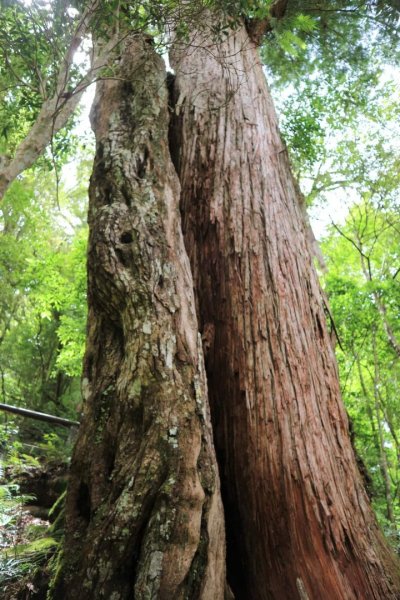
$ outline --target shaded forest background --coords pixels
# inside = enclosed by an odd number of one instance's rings
[[[339,364],[342,393],[350,419],[352,439],[372,502],[381,526],[396,551],[400,552],[400,468],[400,302],[399,137],[400,133],[398,15],[396,3],[302,2],[291,2],[284,17],[273,21],[260,50],[280,118],[281,129],[323,252],[315,256],[329,307],[326,312]],[[0,207],[0,401],[77,420],[81,409],[80,374],[85,341],[86,301],[87,190],[94,150],[87,120],[85,134],[77,112],[64,128],[55,134],[44,155],[10,185]],[[75,25],[76,12],[63,13],[63,3],[2,2],[0,21],[0,155],[11,156],[34,122],[45,98],[51,96],[55,67]],[[73,433],[0,413],[0,448],[3,470],[18,476],[20,472],[44,468],[44,462],[68,462]],[[57,527],[48,535],[46,519],[31,523],[28,533],[24,527],[20,503],[27,502],[16,482],[3,481],[0,490],[0,551],[3,555],[0,584],[31,568],[34,554],[41,556],[57,543]],[[143,27],[155,36],[163,53],[167,44],[156,27],[157,15],[142,13]],[[79,80],[88,58],[84,46],[72,70],[71,86]],[[265,7],[255,2],[242,2],[242,12],[249,18],[262,17]],[[21,554],[9,552],[10,544],[20,544]]]

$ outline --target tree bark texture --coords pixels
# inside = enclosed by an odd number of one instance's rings
[[[96,136],[96,158],[90,186],[88,272],[88,333],[83,384],[86,406],[72,461],[66,508],[66,537],[59,570],[53,585],[52,598],[65,600],[186,599],[223,600],[225,573],[224,525],[216,462],[213,447],[203,357],[195,310],[190,265],[184,248],[178,204],[180,187],[168,150],[168,98],[163,60],[155,53],[150,38],[127,36],[114,66],[114,79],[99,82],[91,119]]]
[[[180,178],[184,236],[192,267],[205,354],[212,418],[222,486],[228,542],[228,579],[237,600],[298,599],[320,600],[389,599],[399,598],[400,588],[396,566],[378,528],[359,475],[349,437],[347,418],[341,401],[336,364],[327,329],[320,289],[313,265],[299,192],[292,176],[285,146],[280,137],[275,112],[255,46],[243,28],[229,34],[224,42],[213,43],[212,34],[194,33],[187,47],[176,45],[170,60],[176,72],[173,92],[175,117],[170,136],[171,151]]]

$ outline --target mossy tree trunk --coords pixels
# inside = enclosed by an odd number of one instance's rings
[[[73,456],[66,505],[66,531],[64,549],[50,595],[55,599],[108,599],[193,599],[222,600],[224,593],[224,528],[217,469],[213,448],[201,344],[198,332],[189,262],[184,248],[178,206],[180,189],[178,179],[169,156],[167,93],[163,60],[155,53],[150,38],[127,36],[113,65],[113,78],[99,83],[91,116],[96,138],[96,157],[90,186],[88,272],[88,333],[84,369],[85,412]]]
[[[369,600],[398,599],[400,592],[398,570],[380,532],[361,481],[349,437],[348,423],[340,395],[337,369],[324,314],[324,305],[313,263],[301,199],[291,173],[286,150],[279,134],[276,116],[257,52],[245,29],[240,28],[215,44],[211,33],[196,31],[189,46],[176,45],[171,59],[177,75],[174,83],[175,115],[170,144],[182,187],[181,202],[185,240],[192,267],[204,345],[212,418],[223,493],[228,545],[228,578],[237,600],[296,599]]]

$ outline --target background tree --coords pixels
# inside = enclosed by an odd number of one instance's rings
[[[79,380],[85,336],[86,302],[86,272],[85,268],[86,230],[79,213],[85,193],[80,187],[75,191],[69,190],[67,207],[65,191],[60,190],[59,199],[64,209],[55,206],[54,181],[52,175],[37,170],[14,182],[1,206],[0,261],[2,292],[0,316],[1,324],[1,401],[76,418],[76,407],[80,397]],[[25,421],[22,426],[39,435],[43,428]],[[66,219],[75,220],[75,229],[66,228]],[[77,198],[74,211],[73,195]]]
[[[398,329],[396,317],[400,300],[397,279],[398,249],[398,211],[392,206],[382,207],[370,198],[353,206],[343,227],[333,226],[323,245],[328,269],[325,281],[343,350],[339,350],[339,363],[344,397],[353,421],[357,447],[369,469],[373,483],[372,489],[374,504],[382,522],[396,545],[399,513],[399,469],[398,392],[398,378],[399,356],[397,350]]]

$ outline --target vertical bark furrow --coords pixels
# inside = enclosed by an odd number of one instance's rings
[[[85,412],[72,462],[66,510],[66,536],[60,570],[53,586],[54,599],[187,599],[222,600],[224,587],[224,530],[217,469],[213,448],[204,368],[196,318],[189,261],[184,248],[179,215],[179,183],[168,153],[168,116],[164,64],[147,39],[127,35],[114,62],[115,79],[99,82],[92,114],[97,150],[90,188],[88,274],[88,333],[83,386],[86,403]]]
[[[171,58],[175,71],[176,123],[172,126],[180,145],[173,152],[181,183],[181,203],[185,240],[193,270],[201,331],[214,331],[213,341],[206,353],[209,392],[227,521],[228,554],[230,578],[237,600],[257,600],[307,597],[311,600],[396,598],[396,586],[387,577],[396,571],[381,537],[360,480],[348,434],[347,419],[341,402],[336,365],[326,325],[318,280],[313,267],[301,201],[279,133],[275,113],[255,48],[242,28],[216,44],[196,33],[196,43],[183,48],[176,44]]]

